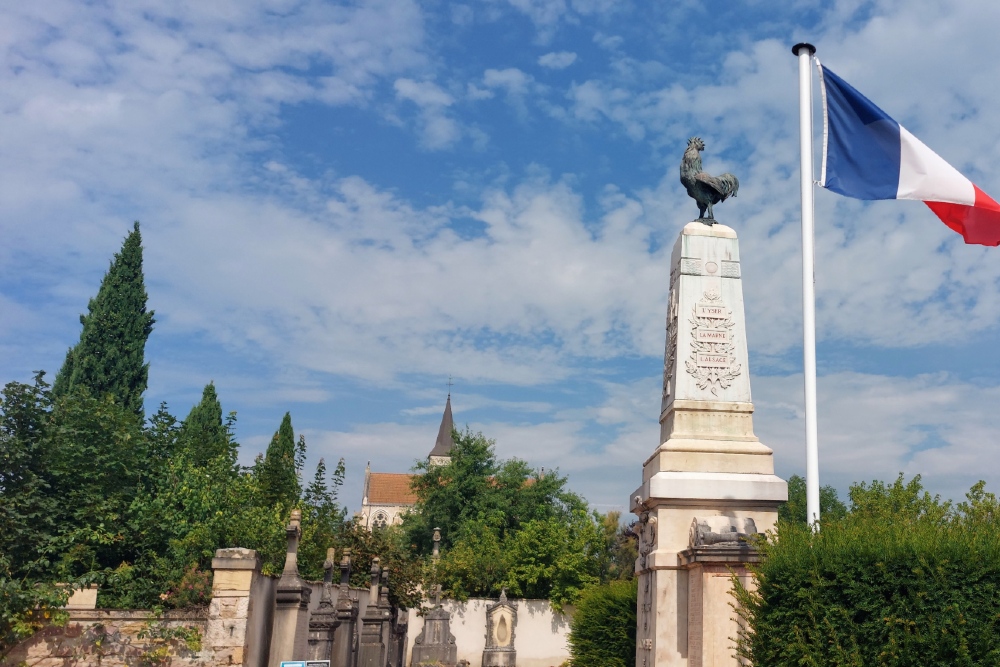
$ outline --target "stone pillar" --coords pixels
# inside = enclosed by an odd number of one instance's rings
[[[355,663],[355,635],[358,612],[358,608],[350,594],[351,554],[350,549],[345,549],[340,564],[340,582],[336,607],[336,615],[337,623],[334,630],[333,645],[331,660],[331,667],[353,667]]]
[[[311,660],[331,660],[335,627],[337,623],[336,612],[332,596],[332,578],[334,565],[335,551],[332,547],[327,552],[327,557],[324,563],[324,582],[320,601],[316,610],[310,615],[308,639],[308,655]]]
[[[376,556],[373,561],[371,572],[371,585],[368,605],[362,619],[362,630],[357,663],[358,667],[386,667],[386,645],[383,639],[383,622],[389,619],[384,614],[389,614],[379,607],[379,579],[381,570],[379,566],[379,560]]]
[[[297,567],[297,550],[301,532],[301,510],[292,510],[289,524],[286,529],[287,542],[286,560],[282,574],[277,584],[276,603],[269,661],[270,667],[279,667],[282,661],[305,660],[308,653],[308,634],[309,614],[308,609],[312,588],[300,578]]]
[[[681,562],[680,553],[690,547],[689,529],[695,517],[726,517],[738,523],[752,517],[761,532],[774,528],[778,505],[787,499],[787,484],[773,474],[772,452],[754,436],[739,251],[736,234],[730,227],[693,222],[686,225],[674,247],[671,266],[662,403],[660,444],[643,465],[642,485],[632,494],[631,510],[639,516],[640,554],[635,567],[639,578],[636,667],[695,667],[689,660],[697,642],[712,641],[713,666],[737,665],[729,638],[737,633],[723,587],[700,588],[702,597],[691,597],[689,562]],[[689,632],[689,603],[705,611],[723,609],[707,621],[733,626],[710,636]],[[692,575],[703,583],[703,568]]]
[[[381,632],[383,645],[386,647],[386,664],[390,667],[399,667],[394,663],[393,649],[395,645],[394,638],[394,627],[392,609],[388,595],[389,590],[388,581],[388,572],[387,568],[382,568],[380,572],[380,583],[378,601],[378,607],[381,617]]]
[[[747,568],[747,564],[759,562],[759,555],[747,538],[757,533],[754,521],[747,519],[742,522],[725,517],[695,518],[692,523],[689,548],[678,554],[679,561],[688,573],[688,667],[707,667],[718,665],[740,664],[733,660],[730,637],[736,637],[739,629],[733,619],[732,598],[729,593],[733,574],[739,577],[745,586],[753,585]]]
[[[266,667],[271,633],[273,599],[271,595],[270,580],[262,575],[260,558],[254,550],[240,548],[218,549],[211,564],[214,571],[212,593],[204,645],[206,651],[211,651],[213,664],[253,667]]]

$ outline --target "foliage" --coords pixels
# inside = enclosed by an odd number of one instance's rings
[[[140,417],[143,413],[143,395],[147,386],[148,366],[144,357],[145,345],[154,323],[154,313],[146,309],[147,298],[142,267],[142,249],[139,225],[136,221],[132,232],[126,238],[120,252],[116,254],[96,296],[89,301],[87,314],[79,317],[83,327],[78,344],[69,350],[66,360],[56,379],[56,395],[64,395],[76,388],[85,388],[93,397],[101,398],[110,393],[125,409]]]
[[[64,625],[69,616],[61,608],[65,605],[70,593],[69,589],[51,584],[38,584],[23,577],[19,578],[12,575],[9,561],[0,553],[0,658],[18,641],[32,634],[43,626],[49,624]]]
[[[852,510],[840,519],[823,519],[821,532],[815,533],[802,523],[786,522],[779,525],[777,538],[760,545],[765,557],[756,570],[757,590],[750,590],[734,582],[739,612],[748,630],[739,638],[738,655],[752,664],[772,667],[811,665],[891,667],[909,665],[994,665],[1000,662],[1000,536],[997,523],[1000,512],[995,496],[984,492],[982,482],[973,487],[964,503],[954,506],[923,490],[918,476],[906,483],[901,475],[894,483],[855,484],[850,491]]]
[[[806,479],[799,475],[793,475],[788,480],[788,501],[779,507],[779,520],[797,522],[802,524],[807,523],[807,502]],[[834,487],[828,485],[820,488],[820,515],[822,521],[835,520],[844,517],[847,512],[847,507],[839,498],[837,491]]]
[[[177,437],[179,446],[184,449],[186,455],[195,465],[204,465],[209,461],[218,456],[231,454],[232,444],[231,434],[224,423],[222,409],[213,382],[204,387],[201,402],[193,407],[181,425]]]
[[[179,644],[189,651],[196,652],[202,650],[202,635],[198,628],[193,626],[170,625],[159,618],[144,624],[142,629],[137,634],[137,638],[156,640]]]
[[[297,473],[298,462],[297,451],[290,413],[286,413],[277,431],[274,435],[267,449],[263,460],[258,462],[256,471],[265,502],[270,505],[279,504],[287,508],[293,507],[298,499],[301,491]]]
[[[198,569],[197,565],[192,565],[185,572],[178,582],[175,588],[168,590],[160,596],[165,606],[176,608],[206,607],[211,600],[212,586],[212,571]]]
[[[622,567],[619,546],[628,549],[627,541],[619,542],[619,515],[603,516],[589,511],[584,501],[566,488],[567,479],[554,470],[541,474],[519,459],[497,460],[493,441],[469,430],[454,433],[450,464],[440,465],[418,462],[414,488],[418,501],[414,511],[404,516],[403,529],[417,553],[426,556],[431,552],[434,527],[442,529],[442,555],[434,575],[451,596],[460,600],[475,596],[494,597],[505,587],[514,596],[550,599],[556,607],[573,601],[585,587],[632,571]]]
[[[340,459],[328,483],[325,461],[320,459],[312,481],[304,492],[300,505],[302,512],[302,535],[298,551],[300,572],[305,578],[320,579],[324,576],[322,568],[326,555],[326,550],[344,542],[344,534],[351,528],[344,524],[347,520],[347,511],[337,503],[337,493],[343,483],[346,472],[344,460]]]
[[[572,619],[569,640],[572,667],[626,667],[634,664],[636,639],[637,581],[633,579],[629,581],[622,580],[588,588],[579,596]]]
[[[380,558],[380,566],[388,570],[390,603],[406,608],[418,608],[422,597],[422,591],[427,589],[428,580],[425,560],[417,555],[413,546],[407,543],[404,531],[398,526],[388,526],[379,530],[370,531],[357,520],[346,521],[336,543],[338,559],[342,556],[344,548],[351,548],[352,566],[351,585],[368,587],[370,583],[370,571],[374,557]]]
[[[37,570],[39,554],[38,548],[53,530],[56,499],[52,493],[52,480],[46,465],[47,444],[44,434],[52,399],[43,372],[37,372],[32,385],[12,382],[6,385],[0,398],[0,553],[6,556],[7,567],[14,567],[14,575],[23,575]]]

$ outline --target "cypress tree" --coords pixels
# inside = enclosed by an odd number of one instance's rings
[[[218,399],[214,385],[211,381],[204,389],[201,401],[193,407],[181,426],[179,435],[181,446],[185,449],[190,460],[200,466],[222,454],[229,453],[230,447],[229,433],[223,422],[221,404]]]
[[[290,414],[286,412],[278,431],[274,435],[266,451],[264,458],[258,463],[258,476],[264,500],[271,506],[280,503],[287,508],[295,504],[299,499],[301,490],[297,474],[298,449],[295,441]]]
[[[116,253],[96,295],[88,304],[88,313],[80,317],[83,327],[78,345],[68,351],[66,360],[55,381],[54,392],[63,394],[79,386],[85,387],[95,398],[111,393],[117,401],[139,416],[143,416],[143,395],[147,386],[148,368],[144,355],[145,344],[155,322],[152,311],[147,311],[147,298],[142,267],[142,249],[139,223],[135,221],[133,230],[126,238],[120,252]]]

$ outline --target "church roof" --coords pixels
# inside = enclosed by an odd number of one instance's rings
[[[452,432],[454,428],[449,392],[435,445],[429,455],[431,457],[449,457],[454,444],[452,437]]]
[[[418,499],[411,489],[412,475],[404,473],[377,473],[373,472],[369,474],[368,487],[368,503],[374,505],[406,505],[411,506],[415,504]]]

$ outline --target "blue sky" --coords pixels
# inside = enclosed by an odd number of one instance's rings
[[[148,292],[158,320],[146,351],[151,364],[147,408],[164,401],[182,418],[214,380],[226,411],[236,410],[245,463],[264,447],[286,410],[308,441],[311,460],[345,458],[349,469],[343,501],[358,508],[365,462],[382,471],[403,471],[432,448],[451,375],[455,420],[496,439],[498,453],[562,471],[598,509],[623,509],[657,440],[669,250],[681,227],[697,213],[677,181],[677,166],[689,135],[704,137],[706,170],[738,174],[741,193],[715,213],[740,233],[757,435],[775,451],[777,472],[786,476],[803,471],[796,63],[789,46],[810,40],[826,63],[994,197],[1000,196],[1000,5],[984,1],[682,2],[661,3],[578,0],[375,1],[346,3],[300,1],[100,2],[45,0],[0,9],[0,378],[27,381],[35,368],[55,372],[79,332],[78,318],[135,218],[143,224]],[[824,481],[845,490],[851,481],[921,473],[929,489],[956,498],[980,477],[998,485],[1000,263],[997,250],[965,245],[918,202],[860,203],[817,192],[817,266],[821,469]]]

